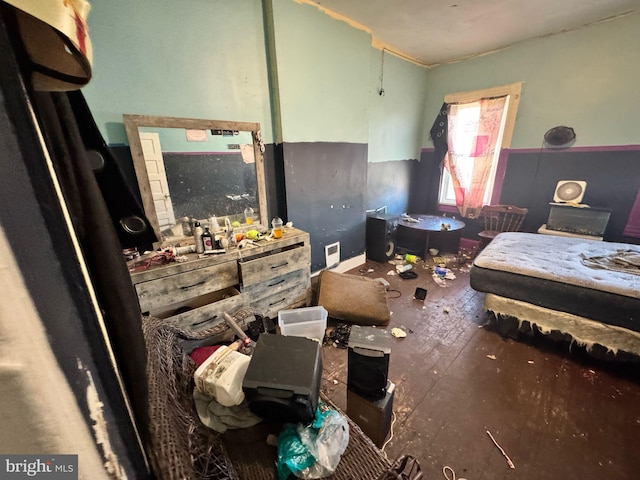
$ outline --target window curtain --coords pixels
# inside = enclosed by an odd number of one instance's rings
[[[451,176],[458,210],[463,217],[470,218],[477,218],[483,205],[485,191],[488,183],[499,138],[506,97],[485,99],[469,104],[455,104],[449,105],[448,114],[448,133],[447,138],[448,150],[444,160],[444,165]],[[477,105],[480,109],[479,115],[468,115],[468,107]]]

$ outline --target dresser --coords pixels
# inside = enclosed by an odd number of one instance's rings
[[[231,247],[226,253],[203,256],[194,253],[186,255],[187,261],[153,266],[141,272],[132,273],[131,278],[134,285],[142,312],[164,319],[169,323],[194,332],[210,329],[219,325],[221,331],[226,330],[223,313],[232,313],[240,308],[252,307],[265,316],[275,319],[279,311],[309,305],[311,300],[310,266],[311,260],[309,234],[296,228],[287,228],[281,239],[260,240],[241,249]]]

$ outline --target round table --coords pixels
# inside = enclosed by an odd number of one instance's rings
[[[455,232],[460,230],[465,227],[465,222],[454,218],[443,216],[420,214],[409,214],[408,217],[403,216],[399,216],[398,227],[404,227],[425,233],[426,237],[424,243],[424,256],[425,258],[428,252],[431,234],[435,232]]]

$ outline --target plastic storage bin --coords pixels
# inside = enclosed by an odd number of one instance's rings
[[[304,337],[317,340],[322,342],[324,338],[327,321],[327,310],[320,306],[315,306],[288,310],[283,310],[278,313],[278,324],[280,328],[280,334],[287,336],[295,336]]]

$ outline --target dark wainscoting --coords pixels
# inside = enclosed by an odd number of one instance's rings
[[[426,149],[421,151],[421,157],[416,169],[413,179],[408,211],[411,213],[430,214],[438,214],[438,196],[440,173],[440,161],[436,157],[433,149]]]
[[[501,203],[511,204],[528,207],[529,211],[523,227],[525,231],[535,232],[542,224],[546,223],[549,212],[549,203],[552,199],[556,185],[559,180],[585,180],[587,185],[582,202],[591,206],[611,209],[612,213],[604,237],[607,241],[630,241],[622,235],[640,185],[640,147],[631,147],[593,148],[581,148],[561,150],[521,151],[514,150],[510,151],[501,197]]]
[[[386,205],[388,213],[399,213],[409,212],[409,200],[411,193],[417,186],[415,185],[419,164],[418,160],[393,161],[369,163],[368,167],[366,201],[366,210],[373,210]]]
[[[583,202],[594,207],[611,208],[612,214],[604,238],[609,241],[638,243],[638,239],[625,237],[623,233],[640,186],[640,146],[613,146],[609,147],[578,147],[560,150],[540,149],[512,150],[508,152],[508,158],[500,202],[528,208],[529,213],[523,226],[523,231],[536,232],[541,225],[546,223],[555,187],[559,180],[585,180],[587,185]],[[410,211],[421,213],[438,213],[437,200],[440,173],[439,163],[434,157],[433,149],[424,149],[422,153],[415,179],[422,188],[413,188],[409,202]],[[477,239],[477,233],[481,228],[481,221],[466,221],[467,225],[462,233],[462,238]]]
[[[325,267],[325,246],[340,240],[341,259],[349,259],[365,252],[365,198],[367,183],[367,144],[318,142],[316,143],[283,143],[283,150],[287,213],[286,220],[293,221],[295,226],[310,233],[312,250],[312,271],[317,271]]]

